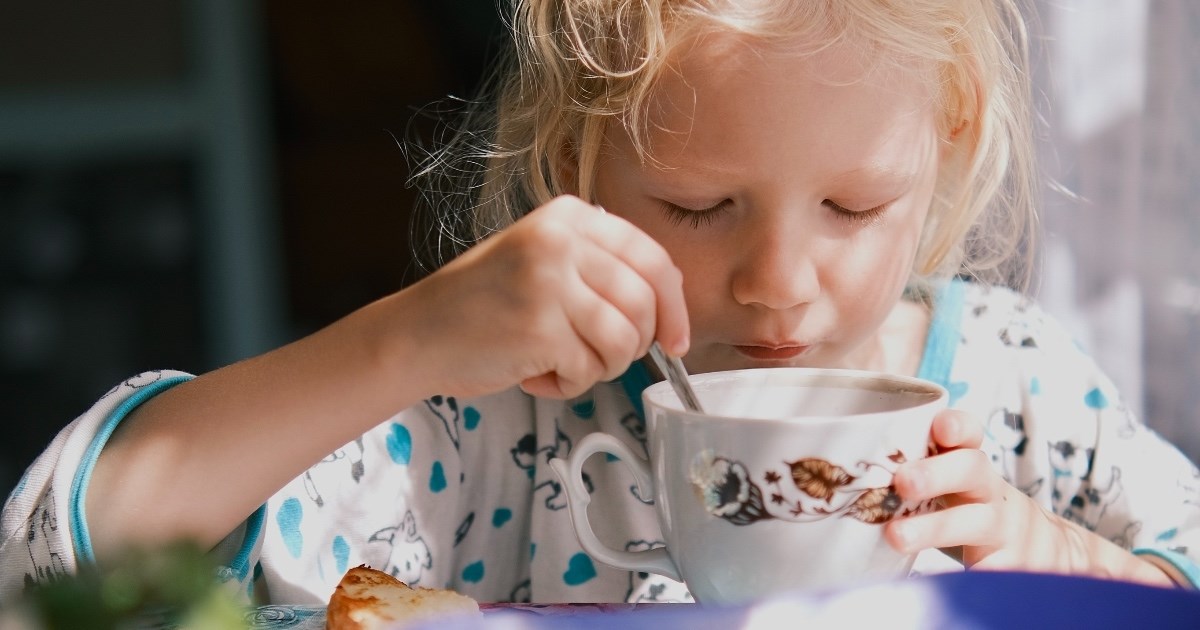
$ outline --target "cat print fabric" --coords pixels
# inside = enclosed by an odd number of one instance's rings
[[[515,389],[470,400],[436,396],[402,412],[330,454],[285,486],[214,551],[226,567],[220,577],[249,602],[323,605],[345,570],[362,563],[379,568],[414,586],[450,587],[482,601],[553,602],[692,601],[685,585],[656,575],[616,570],[591,559],[573,537],[564,491],[547,462],[567,454],[585,435],[599,430],[616,436],[637,452],[647,452],[639,393],[651,380],[637,363],[620,380],[598,384],[584,396],[568,401],[534,399]],[[955,281],[940,290],[920,375],[942,383],[951,392],[951,406],[974,413],[986,426],[985,451],[1003,477],[1047,508],[1125,547],[1150,550],[1195,575],[1200,556],[1200,472],[1184,456],[1132,416],[1109,381],[1056,323],[1031,303],[1010,291]],[[91,560],[81,500],[93,462],[109,433],[137,403],[189,377],[176,372],[150,372],[121,383],[60,433],[8,498],[0,525],[0,561],[8,569],[0,579],[0,602],[8,601],[31,583],[52,579]],[[624,464],[599,454],[584,464],[596,534],[610,546],[635,552],[663,545],[652,501],[638,495],[635,481]],[[811,462],[793,462],[776,483],[759,490],[768,505],[774,494],[813,493],[840,477]],[[865,498],[856,518],[883,521],[892,516],[886,490]],[[921,553],[914,570],[923,573],[954,569],[940,552]]]

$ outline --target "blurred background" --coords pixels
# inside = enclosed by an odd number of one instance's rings
[[[494,0],[406,0],[342,3],[307,0],[43,0],[0,8],[0,413],[6,437],[0,444],[0,489],[7,490],[55,432],[121,379],[153,367],[202,372],[299,337],[418,278],[409,237],[413,192],[405,187],[409,168],[396,138],[430,138],[433,121],[417,110],[446,96],[472,96],[490,54],[504,43]],[[1200,115],[1200,4],[1189,0],[1038,0],[1040,18],[1033,24],[1040,110],[1049,123],[1041,145],[1046,172],[1074,194],[1047,189],[1039,298],[1071,327],[1123,389],[1131,406],[1196,460],[1200,458],[1200,267]]]
[[[396,138],[430,138],[433,120],[416,111],[448,95],[472,96],[488,56],[504,42],[493,0],[412,0],[335,3],[306,0],[43,0],[0,7],[0,411],[5,437],[0,442],[0,486],[3,496],[56,432],[120,380],[145,369],[172,368],[199,373],[290,341],[418,278],[408,238],[413,193],[404,186],[409,170]]]

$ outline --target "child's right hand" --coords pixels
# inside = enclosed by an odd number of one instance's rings
[[[429,350],[421,355],[423,379],[428,377],[430,392],[464,396],[484,394],[518,384],[529,394],[565,399],[580,394],[597,381],[615,379],[657,339],[668,353],[678,356],[687,352],[690,334],[680,272],[660,245],[635,226],[577,198],[562,196],[544,205],[496,235],[485,240],[395,298],[404,297],[398,316],[411,325],[410,338]],[[411,362],[412,356],[397,356],[396,361]]]
[[[616,378],[658,338],[668,352],[678,355],[688,350],[689,329],[680,273],[661,246],[628,222],[575,198],[563,197],[548,203],[414,285],[368,305],[317,332],[275,350],[207,373],[153,397],[131,413],[103,450],[93,472],[87,500],[88,522],[97,554],[105,555],[132,541],[154,543],[186,536],[209,546],[217,543],[283,485],[331,451],[401,410],[435,394],[472,396],[520,385],[531,394],[550,397],[574,397],[599,380]],[[278,448],[280,435],[292,436],[286,448]],[[162,474],[164,462],[170,462],[171,475]]]

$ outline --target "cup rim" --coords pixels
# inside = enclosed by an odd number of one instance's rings
[[[944,386],[923,378],[865,370],[836,368],[788,367],[767,367],[717,371],[690,375],[689,379],[695,389],[702,391],[707,384],[743,378],[748,374],[778,376],[782,379],[800,377],[807,379],[819,379],[876,382],[881,388],[888,387],[890,392],[928,394],[929,399],[913,405],[891,410],[860,413],[831,417],[821,414],[766,418],[751,416],[735,416],[709,412],[699,413],[684,408],[668,381],[664,380],[652,384],[643,390],[641,397],[644,405],[690,419],[707,420],[726,420],[748,423],[778,424],[803,419],[809,425],[824,423],[867,420],[873,418],[892,418],[898,413],[910,413],[931,407],[938,408],[948,406],[949,393]]]

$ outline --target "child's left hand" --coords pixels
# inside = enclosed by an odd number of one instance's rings
[[[897,493],[908,502],[940,498],[944,508],[937,511],[888,522],[886,535],[891,545],[902,552],[961,547],[961,561],[967,569],[1020,570],[1100,576],[1170,585],[1171,581],[1162,571],[1107,540],[1048,511],[1003,479],[980,449],[983,437],[983,424],[962,411],[944,411],[935,418],[931,433],[939,454],[907,463],[898,469],[893,480]]]

